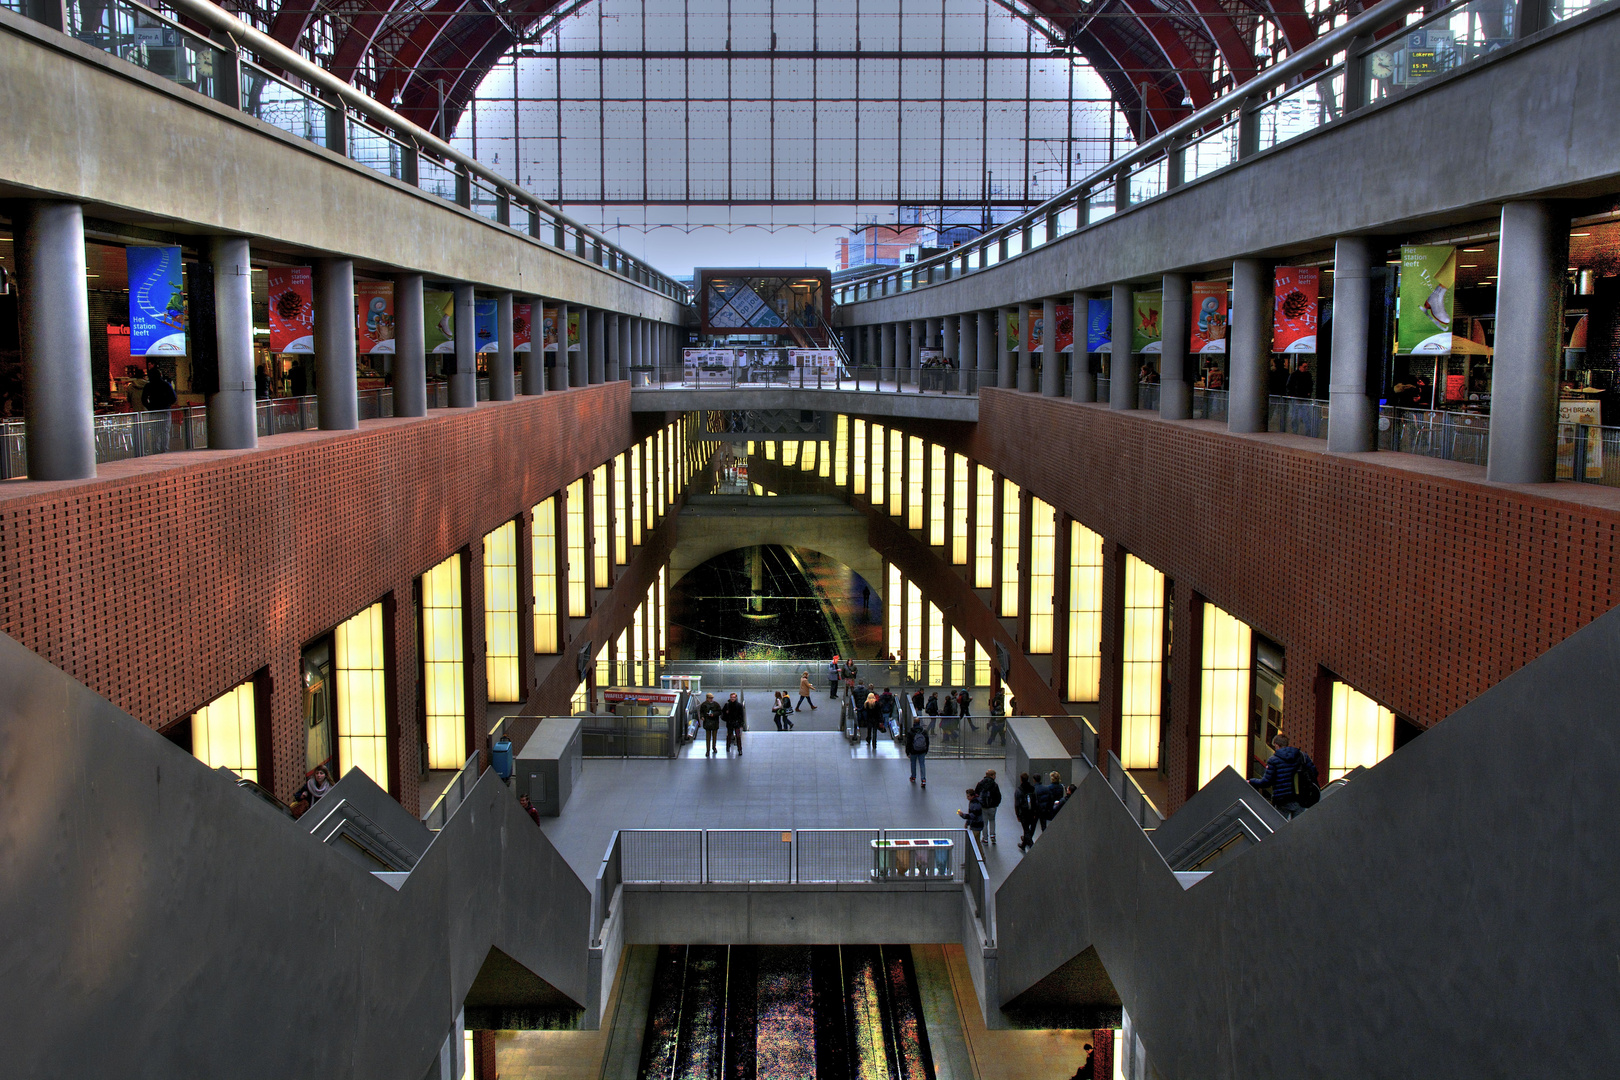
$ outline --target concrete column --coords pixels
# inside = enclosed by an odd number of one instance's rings
[[[477,342],[475,312],[475,291],[471,284],[458,284],[453,287],[454,319],[454,366],[449,377],[449,404],[451,408],[473,408],[477,404],[476,381]]]
[[[1331,331],[1331,373],[1327,443],[1329,452],[1363,452],[1375,450],[1380,380],[1377,370],[1382,358],[1371,355],[1370,342],[1372,246],[1366,237],[1342,237],[1336,241],[1333,274],[1333,315]]]
[[[349,430],[358,427],[358,416],[353,269],[352,260],[337,258],[315,259],[312,276],[315,308],[314,343],[318,367],[317,384],[319,427],[323,430]]]
[[[610,317],[611,326],[610,335],[613,348],[610,357],[608,374],[610,381],[622,381],[628,379],[630,366],[629,347],[631,317],[627,315],[615,314]]]
[[[556,316],[556,351],[553,364],[550,369],[550,389],[555,390],[565,390],[569,388],[570,380],[568,344],[569,306],[559,301],[555,306]]]
[[[592,336],[591,331],[591,309],[581,307],[579,311],[578,323],[579,345],[578,351],[570,353],[570,385],[577,387],[590,385],[590,365]]]
[[[1064,392],[1063,355],[1058,351],[1057,340],[1058,305],[1056,299],[1048,298],[1042,301],[1043,326],[1041,392],[1044,397],[1062,397]]]
[[[1021,392],[1033,392],[1035,388],[1035,376],[1033,360],[1029,345],[1029,333],[1031,326],[1032,304],[1020,303],[1017,307],[1017,339],[1016,348],[1017,366],[1016,387]]]
[[[1072,296],[1074,335],[1074,350],[1070,365],[1072,374],[1071,387],[1071,399],[1078,402],[1095,402],[1097,398],[1096,375],[1092,368],[1092,361],[1089,349],[1089,304],[1091,297],[1090,293],[1077,292]]]
[[[959,361],[960,347],[958,331],[959,321],[959,316],[948,316],[942,320],[942,349],[945,357],[949,360],[954,362]]]
[[[490,391],[490,401],[509,401],[515,398],[515,358],[513,334],[513,293],[501,292],[496,295],[496,321],[497,351],[492,355],[489,367]]]
[[[1267,431],[1268,409],[1268,372],[1271,355],[1270,327],[1273,301],[1268,265],[1262,260],[1240,259],[1233,263],[1233,291],[1229,335],[1229,430],[1238,434]]]
[[[925,326],[921,320],[910,320],[902,324],[902,337],[900,349],[903,355],[899,365],[907,372],[906,381],[910,384],[915,384],[919,381],[915,373],[920,364],[918,352]]]
[[[647,320],[638,318],[633,321],[631,329],[632,343],[632,366],[643,367],[650,366],[649,351],[647,344]]]
[[[1160,417],[1171,420],[1189,419],[1191,415],[1191,381],[1188,369],[1190,302],[1190,277],[1185,274],[1165,274],[1162,279],[1163,298],[1161,308]]]
[[[543,327],[543,300],[535,295],[519,299],[528,303],[528,320],[530,336],[529,351],[523,354],[521,379],[522,391],[525,395],[539,395],[545,393],[546,383],[542,335]]]
[[[1009,350],[1010,320],[1015,313],[1014,309],[998,308],[996,312],[995,327],[995,352],[997,359],[997,386],[1008,390],[1017,387],[1016,352]]]
[[[589,336],[588,377],[592,384],[599,384],[606,381],[606,352],[605,311],[593,309],[588,312]]]
[[[30,480],[63,480],[95,477],[96,473],[87,283],[82,208],[76,203],[28,202],[16,204],[13,213],[14,246],[19,282],[19,343],[26,389],[27,473]]]
[[[957,317],[958,325],[958,356],[957,360],[959,387],[965,391],[977,391],[976,372],[978,364],[978,341],[977,314],[971,312]]]
[[[215,340],[217,347],[217,388],[207,399],[208,446],[212,449],[249,449],[257,446],[250,254],[249,241],[244,237],[211,237],[205,244],[204,261],[212,266],[212,278]]]
[[[995,365],[997,357],[996,335],[999,327],[999,317],[997,312],[981,310],[977,313],[975,321],[975,341],[977,386],[983,387],[996,385],[996,377]]]
[[[1552,483],[1556,476],[1557,406],[1561,352],[1562,302],[1568,253],[1568,216],[1551,203],[1541,200],[1505,204],[1502,209],[1498,270],[1498,286],[1487,480],[1506,483]]]
[[[1134,312],[1133,288],[1128,285],[1114,285],[1111,292],[1112,302],[1112,323],[1109,406],[1112,410],[1134,410],[1137,403],[1137,378],[1135,358],[1132,353]]]
[[[925,334],[923,346],[927,348],[942,347],[943,326],[941,318],[927,318],[925,322]]]
[[[393,409],[395,417],[421,417],[426,413],[426,364],[424,318],[423,277],[419,274],[401,274],[394,277],[395,355],[393,361]]]
[[[880,336],[881,328],[873,323],[865,328],[866,349],[863,358],[863,365],[876,368],[881,366],[881,351]]]
[[[881,354],[879,367],[887,369],[895,369],[895,339],[896,329],[895,324],[883,324],[878,327],[878,332]]]

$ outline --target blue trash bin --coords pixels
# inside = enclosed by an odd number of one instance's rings
[[[492,766],[502,780],[509,780],[513,774],[513,760],[512,743],[510,739],[503,736],[494,743],[492,750]]]

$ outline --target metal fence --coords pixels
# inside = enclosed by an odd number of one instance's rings
[[[1482,414],[1424,410],[1413,410],[1385,407],[1380,409],[1378,425],[1378,448],[1483,466],[1487,464],[1489,449],[1489,417]]]
[[[598,879],[627,883],[731,884],[858,883],[875,881],[872,840],[943,839],[952,841],[953,856],[948,876],[902,879],[917,881],[965,881],[964,861],[969,858],[968,831],[961,828],[911,829],[651,829],[619,830],[610,843],[604,863],[616,859],[616,867],[598,873]]]
[[[1328,413],[1328,402],[1305,398],[1298,398],[1273,395],[1268,398],[1267,430],[1271,432],[1286,433],[1325,439],[1327,435]]]
[[[967,838],[968,854],[961,859],[967,888],[973,899],[986,946],[994,946],[996,939],[995,893],[993,885],[984,863],[981,849],[977,840],[970,833]]]

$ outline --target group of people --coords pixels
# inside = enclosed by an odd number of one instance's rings
[[[705,699],[698,707],[698,721],[705,735],[705,757],[717,755],[716,745],[718,730],[723,722],[726,728],[725,756],[730,756],[731,749],[735,745],[738,757],[743,755],[743,733],[746,728],[746,710],[736,692],[732,692],[724,704],[716,702],[713,693],[705,693]]]
[[[1014,793],[1014,812],[1023,832],[1017,846],[1021,852],[1027,852],[1033,845],[1037,825],[1043,833],[1059,811],[1076,789],[1074,784],[1064,785],[1060,773],[1051,771],[1045,783],[1036,783],[1028,773],[1021,773]]]
[[[927,731],[932,736],[938,730],[944,742],[961,742],[961,726],[965,722],[971,732],[977,733],[980,729],[973,721],[971,710],[972,699],[966,688],[945,691],[944,703],[940,702],[938,691],[926,695],[920,687],[912,696],[914,715],[927,717]],[[988,734],[986,746],[998,741],[1006,746],[1006,701],[1004,692],[998,684],[992,695],[986,729]]]

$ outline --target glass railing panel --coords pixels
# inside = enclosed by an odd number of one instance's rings
[[[492,221],[499,221],[501,196],[495,187],[475,178],[470,184],[471,206],[475,213]]]
[[[1575,17],[1600,5],[1605,0],[1550,0],[1547,11],[1549,20],[1554,23]]]
[[[217,97],[216,77],[227,61],[226,53],[215,45],[151,11],[132,4],[119,2],[88,3],[81,0],[69,0],[64,13],[69,33],[80,41],[210,97]],[[28,4],[13,9],[25,14]]]
[[[328,110],[320,100],[253,65],[244,62],[241,66],[241,84],[242,110],[250,115],[298,137],[322,146],[327,146],[326,129]]]
[[[396,179],[403,179],[407,148],[403,143],[349,116],[346,121],[347,127],[347,137],[346,146],[351,159],[378,172]]]
[[[981,253],[982,267],[989,267],[997,264],[1001,257],[1001,247],[998,240],[993,239],[983,247]]]
[[[1511,0],[1474,0],[1452,5],[1385,38],[1363,52],[1362,68],[1366,82],[1366,100],[1370,102],[1386,98],[1506,46],[1515,38],[1517,4]],[[1598,5],[1599,0],[1550,0],[1548,12],[1553,21],[1569,18]]]
[[[1202,136],[1187,145],[1183,151],[1183,181],[1188,182],[1232,164],[1238,157],[1238,124],[1234,121]]]
[[[454,170],[425,155],[420,155],[418,161],[418,185],[421,190],[453,202],[457,200],[457,175]]]
[[[1087,219],[1090,223],[1112,215],[1116,211],[1115,200],[1115,185],[1111,183],[1094,189],[1090,193],[1087,200]]]
[[[1256,109],[1257,133],[1257,150],[1264,150],[1329,123],[1343,115],[1344,97],[1344,75],[1341,67]]]
[[[1127,178],[1129,200],[1133,204],[1145,201],[1161,194],[1165,191],[1168,172],[1167,160],[1161,159],[1131,172]]]
[[[1014,231],[1007,234],[1006,241],[1006,257],[1010,259],[1020,254],[1025,250],[1024,235],[1021,231]]]
[[[516,231],[529,235],[533,235],[535,231],[535,224],[538,213],[536,209],[518,201],[513,201],[509,208],[509,226]]]
[[[1060,237],[1076,231],[1079,225],[1079,204],[1070,204],[1059,211],[1056,216],[1056,234]]]

